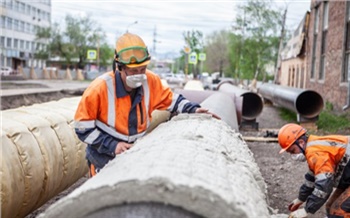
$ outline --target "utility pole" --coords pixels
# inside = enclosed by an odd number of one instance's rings
[[[99,73],[100,67],[100,37],[98,34],[97,39],[97,69]]]
[[[283,18],[282,25],[281,34],[279,44],[278,54],[277,61],[275,68],[274,79],[274,83],[275,85],[278,81],[278,72],[280,71],[281,65],[281,58],[282,60],[281,54],[285,32],[285,25],[287,10],[288,7],[286,7],[286,8],[283,15],[282,20]]]
[[[157,31],[156,26],[154,27],[153,38],[153,50],[152,48],[154,56],[156,57],[156,47],[157,39],[156,41]]]

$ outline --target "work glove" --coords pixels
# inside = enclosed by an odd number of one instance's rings
[[[298,198],[297,198],[292,201],[292,202],[288,207],[289,211],[293,212],[294,211],[298,209],[304,202],[299,200]]]
[[[308,214],[304,208],[300,208],[302,209],[299,209],[291,213],[288,218],[305,218],[309,215]]]

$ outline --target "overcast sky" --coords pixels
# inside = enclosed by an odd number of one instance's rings
[[[78,16],[90,16],[101,25],[107,36],[107,42],[114,46],[116,39],[128,29],[129,32],[139,34],[143,39],[151,51],[155,45],[157,53],[175,52],[178,53],[185,45],[184,40],[182,35],[184,31],[198,30],[203,32],[204,36],[223,29],[230,29],[233,21],[236,15],[236,5],[245,1],[243,0],[219,1],[208,1],[204,0],[198,1],[171,1],[167,0],[159,1],[142,1],[94,0],[52,0],[52,22],[64,23],[64,18],[66,13]],[[298,25],[307,11],[310,7],[310,0],[276,0],[272,7],[284,8],[288,3],[287,27],[295,29]],[[155,44],[154,39],[157,41]]]

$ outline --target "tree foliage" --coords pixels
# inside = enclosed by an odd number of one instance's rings
[[[97,24],[96,22],[90,19],[90,16],[82,17],[76,17],[68,14],[65,18],[65,29],[62,30],[60,25],[58,23],[54,23],[51,28],[38,29],[36,35],[37,42],[48,41],[48,46],[44,49],[36,52],[43,58],[48,57],[59,57],[64,59],[67,66],[71,65],[74,59],[78,60],[77,67],[83,69],[87,61],[87,51],[90,49],[96,49],[100,44],[100,64],[103,66],[107,66],[109,61],[107,61],[113,57],[113,51],[106,43],[105,38],[105,34]]]
[[[251,79],[259,77],[262,78],[266,72],[264,69],[267,64],[271,64],[276,62],[277,58],[279,34],[282,23],[282,15],[280,11],[271,9],[271,1],[250,0],[244,4],[238,6],[238,14],[235,21],[236,29],[238,29],[242,40],[241,58],[238,65],[238,77],[241,79]]]
[[[183,32],[183,36],[185,43],[186,46],[190,47],[191,51],[191,52],[195,52],[198,54],[197,55],[204,50],[203,33],[200,31],[196,30],[192,30],[192,31]],[[183,60],[185,60],[184,62],[186,62],[188,65],[188,74],[193,73],[194,78],[197,78],[197,76],[199,72],[199,64],[195,65],[191,64],[188,64],[188,60],[184,59],[189,57],[188,56],[184,51],[181,51]]]
[[[206,49],[206,53],[207,57],[206,64],[208,71],[213,72],[220,72],[220,74],[221,78],[224,74],[225,68],[227,68],[229,64],[229,47],[228,47],[230,39],[230,33],[226,31],[223,30],[219,32],[215,32],[207,37],[206,44],[207,44]]]

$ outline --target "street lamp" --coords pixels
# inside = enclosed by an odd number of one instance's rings
[[[138,23],[138,21],[134,21],[134,22],[129,24],[126,29],[126,33],[128,33],[128,31],[129,27],[133,25]]]

